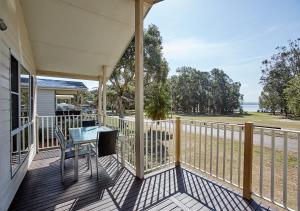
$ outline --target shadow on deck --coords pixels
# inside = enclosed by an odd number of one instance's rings
[[[114,158],[111,164],[108,158],[103,158],[99,159],[99,167],[100,176],[98,181],[96,177],[95,166],[93,168],[94,172],[91,178],[90,171],[86,168],[84,159],[80,160],[79,169],[79,178],[77,182],[73,182],[73,164],[71,160],[66,162],[66,176],[65,183],[61,182],[59,162],[59,150],[41,152],[37,154],[14,199],[9,210],[77,210],[81,209],[88,210],[269,210],[269,208],[256,203],[255,201],[247,202],[236,192],[227,188],[200,175],[195,172],[182,168],[171,168],[162,170],[145,177],[143,181],[136,179],[134,175],[126,168],[118,169]]]

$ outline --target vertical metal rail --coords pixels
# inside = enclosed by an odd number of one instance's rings
[[[158,121],[156,122],[159,123],[160,137],[160,162],[159,163],[161,167],[162,163],[162,158],[163,160],[162,153],[162,146],[163,148],[162,139],[162,122]]]
[[[283,158],[283,205],[286,209],[287,207],[287,172],[288,168],[287,170],[288,160],[288,142],[287,133],[288,132],[284,131],[284,149],[283,153],[284,151]]]
[[[47,115],[46,120],[47,125],[46,128],[46,144],[48,148],[49,146],[49,118]]]
[[[234,127],[232,124],[231,129],[231,146],[230,150],[231,148],[230,157],[230,183],[232,183],[233,177],[233,152],[234,154],[233,148],[234,132]]]
[[[211,130],[210,137],[211,135],[210,140],[210,174],[212,174],[212,156],[213,142],[213,123],[211,123]]]
[[[226,133],[227,128],[225,123],[224,125],[224,139],[223,154],[223,180],[225,180],[226,163],[226,138],[227,140]]]
[[[153,167],[153,150],[154,152],[153,145],[153,122],[151,122],[150,127],[151,135],[150,133],[151,140],[150,138],[150,142],[151,154],[150,152],[151,156],[150,158],[151,162],[150,165],[151,163],[151,170]]]
[[[148,168],[148,124],[146,121],[145,125],[144,130],[146,130],[146,134],[145,139],[146,137],[145,144],[146,145],[145,148],[146,148],[145,151],[145,169],[147,172]]]
[[[197,135],[197,122],[194,122],[194,137],[193,142],[194,154],[193,152],[194,160],[194,167],[196,167],[196,149],[197,137],[196,133]]]
[[[167,147],[167,143],[169,143],[171,142],[167,141],[167,121],[164,121],[164,131],[163,129],[164,133],[164,163],[167,163]],[[168,150],[169,148],[168,146]],[[168,145],[169,146],[169,144]]]
[[[202,145],[201,147],[202,143],[202,124],[203,123],[199,122],[199,169],[201,169],[201,149]]]
[[[271,191],[270,189],[271,193],[271,201],[274,202],[274,192],[275,176],[275,132],[276,131],[272,130],[272,141],[271,162],[271,187],[270,185]]]
[[[260,130],[260,171],[259,188],[259,195],[262,196],[263,196],[263,177],[264,173],[263,169],[265,168],[263,168],[264,164],[263,166],[264,160],[264,130],[262,127]]]
[[[53,128],[54,124],[54,117],[51,117],[51,144],[53,148],[54,146],[54,132],[53,134],[54,126]]]
[[[192,165],[191,156],[192,152],[191,154],[192,147],[191,145],[192,139],[192,121],[189,121],[189,127],[190,125],[189,130],[189,149],[188,153],[189,155],[189,159],[188,164],[191,165]]]
[[[216,177],[218,177],[219,165],[219,133],[220,129],[219,127],[219,123],[217,123],[217,142],[216,157]]]
[[[242,137],[242,129],[243,129],[240,125],[239,127],[239,138],[238,153],[238,187],[241,187],[241,153]]]
[[[158,138],[157,123],[155,122],[154,121],[155,125],[155,154],[156,158],[155,163],[155,168],[157,166],[158,162],[158,145],[157,147],[158,143],[157,145]]]
[[[184,155],[185,159],[184,160],[186,164],[187,162],[187,155],[186,157],[187,149],[187,124],[188,123],[184,122],[185,129],[184,130],[185,137],[184,140],[184,146],[185,144],[184,151]]]
[[[205,130],[204,145],[204,170],[206,173],[206,167],[207,163],[206,165],[207,161],[206,163],[207,159],[207,123],[203,123],[205,124]]]

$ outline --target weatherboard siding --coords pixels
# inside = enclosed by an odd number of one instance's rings
[[[0,31],[0,147],[0,211],[4,211],[7,210],[24,177],[31,162],[35,154],[35,148],[32,148],[29,155],[13,178],[11,177],[10,162],[10,87],[10,53],[32,74],[35,74],[35,68],[29,40],[21,6],[20,5],[18,0],[0,0],[0,10],[1,18],[4,20],[8,27],[7,31]]]
[[[40,116],[54,116],[55,114],[55,90],[39,89],[38,88],[37,97],[37,114]]]

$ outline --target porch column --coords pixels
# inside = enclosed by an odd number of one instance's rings
[[[103,67],[103,124],[106,125],[106,108],[107,104],[106,100],[107,86],[107,67],[105,64]]]
[[[98,122],[101,123],[102,121],[101,122],[102,118],[101,119],[102,111],[102,81],[100,76],[99,76],[98,91]]]
[[[144,177],[144,129],[143,125],[144,121],[144,95],[143,72],[143,16],[143,12],[144,0],[136,0],[135,3],[135,128],[136,162],[136,177],[143,179]]]

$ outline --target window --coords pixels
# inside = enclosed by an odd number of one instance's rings
[[[11,168],[12,176],[16,173],[20,166],[26,158],[33,142],[32,124],[33,110],[33,78],[25,68],[20,65],[18,61],[15,57],[11,56],[10,81],[11,117]]]

